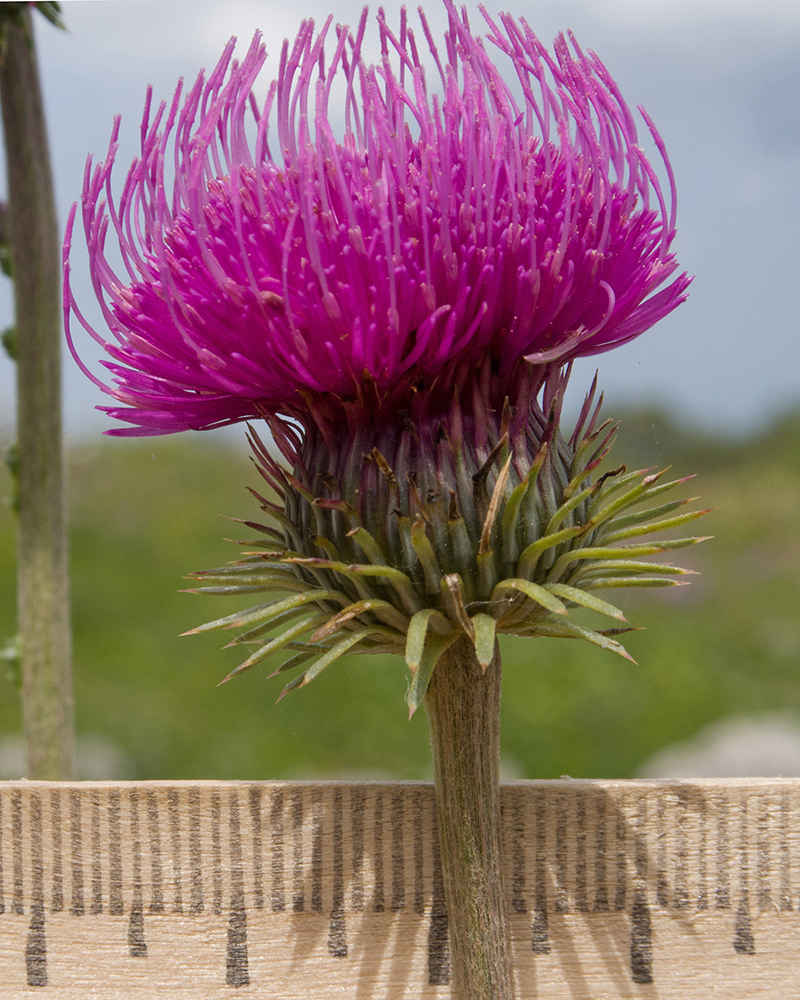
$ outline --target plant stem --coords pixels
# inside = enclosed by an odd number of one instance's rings
[[[59,238],[44,116],[30,13],[26,8],[18,21],[7,22],[5,51],[0,59],[0,92],[8,173],[8,218],[15,296],[17,360],[17,416],[19,463],[18,613],[23,682],[23,707],[29,778],[55,780],[74,776],[74,750],[67,542],[61,431]]]
[[[424,703],[430,727],[443,875],[450,931],[451,959],[456,996],[461,1000],[512,1000],[514,991],[502,869],[499,791],[499,729],[501,681],[501,664],[498,646],[491,663],[484,673],[476,659],[473,645],[465,635],[444,654],[435,667]]]

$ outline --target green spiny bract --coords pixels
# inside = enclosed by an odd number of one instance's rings
[[[272,418],[269,429],[292,469],[275,460],[253,429],[249,435],[256,462],[276,499],[255,494],[271,524],[243,522],[262,536],[239,544],[249,547],[242,560],[193,575],[205,585],[193,592],[236,594],[267,593],[271,600],[191,630],[241,629],[233,644],[255,644],[257,650],[229,674],[225,681],[282,650],[291,654],[274,673],[302,668],[280,695],[306,684],[344,653],[397,653],[404,656],[412,677],[406,699],[412,712],[421,704],[439,656],[463,634],[469,635],[483,669],[491,662],[497,634],[580,638],[630,658],[615,636],[630,630],[621,611],[595,594],[606,588],[675,586],[690,571],[646,558],[701,541],[698,537],[651,541],[647,536],[691,522],[707,511],[678,512],[690,500],[661,498],[687,480],[664,481],[664,472],[627,471],[624,465],[600,474],[599,467],[611,448],[616,430],[610,419],[600,424],[593,384],[569,440],[559,433],[561,406],[568,373],[551,370],[543,382],[531,366],[514,381],[512,406],[507,397],[492,409],[493,381],[485,370],[437,416],[411,411],[404,420],[369,427],[354,421],[347,434],[325,432],[331,415],[318,403],[314,422],[301,431],[288,421]],[[606,629],[590,629],[570,621],[567,610],[578,605],[624,624]]]

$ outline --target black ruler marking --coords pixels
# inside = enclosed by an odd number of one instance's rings
[[[51,913],[61,913],[64,908],[63,861],[61,790],[57,788],[53,788],[50,793],[51,837],[52,855]]]
[[[392,888],[391,909],[393,913],[403,910],[405,906],[405,867],[404,834],[405,812],[404,807],[405,795],[402,789],[396,789],[392,796],[391,828],[392,840]]]
[[[679,788],[677,795],[673,825],[675,832],[673,907],[678,910],[688,909],[690,902],[688,878],[689,854],[688,845],[688,827],[689,809],[688,794],[685,788]]]
[[[28,986],[45,987],[48,981],[47,966],[47,952],[45,927],[43,841],[41,798],[39,792],[31,792],[29,799],[31,830],[31,916],[25,950],[26,973]]]
[[[150,881],[151,897],[149,908],[151,913],[160,913],[164,911],[163,887],[163,867],[161,851],[161,845],[160,824],[157,793],[153,790],[149,790],[147,794],[147,805],[148,827],[151,867],[151,877]]]
[[[614,907],[616,911],[622,911],[626,908],[627,886],[627,830],[622,800],[615,804],[614,842],[615,846],[615,890]]]
[[[728,818],[728,809],[729,805],[727,796],[720,792],[715,797],[715,808],[717,816],[716,874],[715,908],[722,910],[730,909],[731,904],[730,893],[730,860]]]
[[[264,909],[263,874],[262,810],[262,793],[259,785],[254,784],[249,787],[249,806],[252,831],[253,855],[253,903],[255,908],[259,910]]]
[[[793,904],[791,882],[791,858],[789,844],[791,823],[790,814],[790,801],[788,793],[784,792],[781,796],[779,830],[779,907],[781,911],[793,911]]]
[[[247,944],[247,922],[244,891],[244,877],[241,830],[238,793],[234,790],[229,794],[230,856],[231,900],[230,905],[226,962],[226,984],[235,987],[245,986],[250,984]]]
[[[589,908],[587,891],[586,832],[586,796],[584,790],[578,790],[576,797],[576,821],[574,891],[576,909],[580,912],[587,912]]]
[[[795,800],[788,792],[714,792],[707,798],[701,788],[681,787],[662,792],[645,791],[627,803],[601,788],[526,792],[512,788],[505,790],[510,908],[524,913],[532,902],[532,950],[549,954],[548,901],[560,912],[607,909],[612,896],[608,872],[616,853],[616,900],[629,905],[631,974],[634,983],[653,983],[652,903],[679,911],[692,906],[734,910],[733,950],[742,955],[756,953],[751,911],[794,910],[792,877]],[[11,913],[30,915],[24,957],[29,986],[47,983],[46,889],[52,912],[84,913],[84,866],[91,869],[90,912],[117,915],[129,910],[128,945],[131,957],[147,956],[144,932],[144,830],[149,833],[152,911],[164,910],[160,819],[169,819],[176,914],[203,909],[202,804],[208,801],[199,789],[129,790],[123,799],[121,790],[32,788],[0,795],[0,848],[0,913],[5,912],[11,888]],[[329,950],[332,957],[346,957],[346,864],[351,864],[350,905],[355,910],[364,907],[365,826],[367,791],[373,802],[375,906],[401,911],[413,893],[415,913],[426,912],[426,839],[433,847],[432,896],[428,934],[428,978],[433,985],[449,983],[447,921],[435,824],[425,818],[432,797],[418,788],[335,788],[292,789],[291,815],[295,842],[295,885],[302,899],[308,877],[309,907],[319,913],[326,902],[323,856],[332,862]],[[268,814],[258,785],[230,792],[230,904],[228,914],[227,983],[236,986],[249,984],[246,904],[264,908],[264,840],[271,842],[273,910],[284,909],[284,791],[272,789]],[[245,891],[244,824],[252,837],[253,895]],[[211,823],[220,855],[221,798],[212,793]],[[190,905],[183,906],[182,865],[186,867]],[[127,864],[132,877],[130,907],[124,890]],[[221,896],[224,883],[220,858],[214,873]],[[387,882],[389,847],[391,851],[391,890]],[[84,818],[90,850],[84,856]],[[126,861],[122,850],[130,843],[131,857]],[[251,876],[248,838],[247,881]],[[130,842],[122,832],[129,822]]]
[[[119,789],[113,789],[109,791],[108,804],[109,844],[109,911],[111,915],[119,915],[123,914],[121,839],[121,798]]]
[[[23,853],[22,830],[22,799],[21,792],[15,788],[11,795],[12,823],[12,835],[13,893],[11,907],[11,913],[19,915],[24,913]]]
[[[374,877],[375,881],[373,897],[373,911],[378,912],[383,912],[385,908],[383,841],[383,795],[379,789],[376,794],[374,808]]]
[[[760,805],[757,822],[756,868],[757,882],[757,905],[761,912],[772,908],[772,896],[770,882],[771,866],[769,846],[769,835],[771,804],[769,797],[760,798]]]
[[[413,909],[416,914],[423,915],[425,907],[424,874],[424,821],[422,795],[419,789],[413,789],[412,796],[414,854],[414,898]]]
[[[513,911],[517,913],[527,913],[527,906],[525,897],[526,889],[524,796],[521,791],[514,791],[511,808],[511,906]]]
[[[656,807],[657,841],[656,864],[656,904],[662,908],[667,908],[669,904],[667,865],[667,851],[668,843],[666,823],[667,799],[666,795],[658,800]]]
[[[178,914],[183,913],[182,866],[180,834],[180,819],[181,815],[179,794],[176,789],[169,789],[167,795],[167,808],[170,833],[170,841],[172,862],[173,886],[173,897],[172,912]]]
[[[203,871],[201,837],[201,807],[200,790],[196,788],[190,788],[188,797],[189,803],[189,853],[190,875],[190,894],[189,913],[196,914],[203,912],[205,905],[203,895]]]
[[[534,877],[534,905],[531,929],[531,947],[534,954],[549,954],[547,891],[546,879],[547,857],[546,828],[547,829],[546,799],[540,791],[535,791],[534,796],[535,848]]]
[[[304,891],[303,870],[304,866],[303,857],[303,797],[301,788],[297,788],[292,791],[291,803],[293,834],[293,895],[292,908],[293,912],[304,912]]]
[[[697,892],[696,907],[698,911],[706,910],[709,904],[708,887],[707,853],[707,805],[705,796],[699,790],[695,790],[696,806],[698,817],[697,874],[697,882],[698,888]]]
[[[428,984],[433,985],[448,985],[450,981],[449,942],[449,926],[445,900],[436,812],[435,807],[432,812],[432,822],[429,831],[432,844],[432,898],[428,939]]]
[[[284,868],[284,855],[283,848],[284,826],[283,820],[284,798],[283,791],[279,789],[273,789],[271,794],[270,807],[271,872],[271,912],[282,912],[285,908]]]
[[[128,940],[129,956],[136,958],[142,958],[147,956],[147,946],[144,935],[143,889],[142,880],[142,849],[139,812],[139,792],[135,787],[130,790],[129,799],[132,863],[132,871],[133,893],[128,926]]]
[[[564,792],[559,792],[556,797],[555,806],[555,825],[554,904],[553,908],[556,913],[569,913],[568,878],[568,798]]]
[[[344,867],[343,844],[343,789],[336,787],[333,796],[333,855],[332,859],[333,877],[333,891],[332,906],[329,922],[328,951],[334,958],[346,958],[348,951],[344,905]]]
[[[351,840],[352,862],[351,907],[355,910],[359,911],[364,909],[364,868],[365,802],[366,796],[365,789],[354,785],[350,789],[351,815]]]
[[[634,841],[634,863],[635,867],[633,901],[631,915],[631,936],[630,953],[632,981],[638,984],[649,984],[653,982],[653,965],[652,928],[650,910],[647,900],[648,851],[645,836],[647,817],[647,798],[645,794],[638,797],[633,833]]]
[[[221,795],[218,790],[213,790],[211,797],[211,807],[212,873],[212,907],[214,915],[220,915],[222,911],[222,859],[221,836],[221,818],[222,812]]]
[[[599,788],[595,793],[595,833],[594,856],[595,892],[593,906],[594,912],[601,912],[608,911],[609,905],[607,863],[607,821],[606,794]]]
[[[323,838],[323,794],[322,789],[314,788],[311,795],[312,815],[312,841],[311,874],[312,878],[311,891],[311,907],[314,912],[322,912],[323,856],[322,850]]]
[[[91,807],[91,868],[92,872],[91,893],[91,913],[96,915],[103,912],[102,856],[101,821],[101,799],[99,789],[94,789],[90,795]]]
[[[82,916],[85,912],[82,837],[82,795],[76,788],[70,791],[70,842],[71,864],[71,890],[70,913],[75,916]]]
[[[738,863],[739,901],[736,910],[733,947],[736,952],[742,954],[755,954],[755,941],[753,933],[750,912],[749,872],[748,796],[742,796],[740,800],[740,818]]]

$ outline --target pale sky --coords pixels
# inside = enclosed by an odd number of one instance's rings
[[[790,406],[800,405],[800,1],[792,0],[505,0],[486,7],[525,17],[543,41],[571,26],[583,47],[595,49],[616,78],[629,105],[644,104],[665,139],[678,182],[678,252],[681,266],[696,276],[688,302],[632,344],[581,364],[572,383],[587,384],[597,366],[610,414],[617,404],[659,403],[686,422],[738,431],[762,424]],[[61,220],[79,195],[86,154],[104,154],[114,113],[123,114],[121,174],[134,154],[146,86],[152,82],[157,97],[170,97],[179,76],[193,79],[201,66],[212,68],[229,36],[237,35],[243,49],[258,26],[264,33],[271,56],[263,86],[274,73],[283,37],[293,36],[303,16],[354,24],[362,6],[349,0],[300,0],[292,4],[261,0],[69,0],[61,5],[70,32],[58,32],[37,16],[37,38]],[[110,423],[92,407],[106,401],[64,356],[66,427],[71,436],[96,433]],[[0,356],[0,429],[13,421],[13,365]],[[88,283],[76,261],[73,280],[82,306],[95,318]],[[0,277],[0,329],[13,321],[9,284]],[[438,2],[426,2],[424,10],[440,35],[444,22]],[[398,3],[383,3],[390,21],[397,19]],[[476,5],[468,4],[474,31],[481,22]],[[0,169],[0,191],[5,189],[4,170]]]

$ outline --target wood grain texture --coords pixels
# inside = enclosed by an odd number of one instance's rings
[[[3,998],[218,998],[443,998],[451,996],[446,915],[435,831],[433,786],[426,783],[164,783],[53,783],[0,782],[0,981]],[[800,969],[800,779],[672,782],[515,782],[502,785],[505,885],[519,998],[714,998],[796,997]]]

